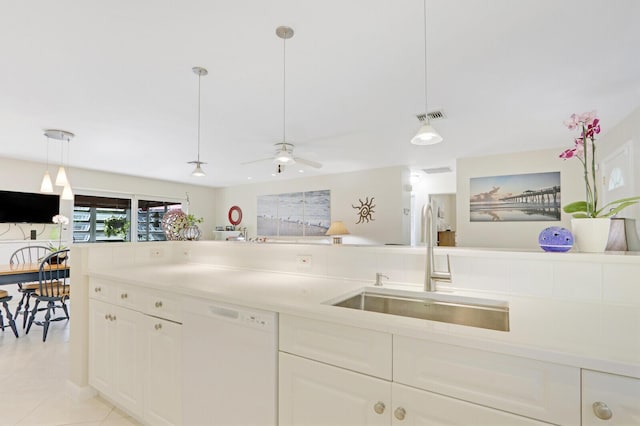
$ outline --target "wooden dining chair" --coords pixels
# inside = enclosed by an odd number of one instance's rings
[[[12,330],[16,338],[18,335],[17,328],[13,317],[8,307],[8,303],[12,298],[12,296],[8,294],[7,290],[0,290],[0,302],[5,311],[7,317],[8,325]],[[6,326],[4,322],[4,318],[1,309],[0,312],[0,328],[3,332]]]
[[[9,263],[12,265],[16,264],[35,263],[40,263],[51,251],[47,246],[34,245],[32,246],[23,247],[17,250],[11,255]],[[23,330],[26,326],[27,320],[28,320],[31,296],[39,286],[39,282],[27,282],[23,283],[18,283],[18,292],[22,294],[14,314],[14,319],[19,321],[19,315],[23,315]]]
[[[31,295],[35,300],[35,304],[30,314],[26,332],[28,334],[33,324],[43,326],[43,342],[46,341],[48,330],[51,322],[70,319],[66,302],[70,297],[69,274],[69,248],[51,253],[44,258],[40,265],[39,274],[39,285],[36,291]],[[64,312],[64,316],[52,317],[57,307],[61,307]],[[36,316],[39,311],[45,311],[44,319],[40,320],[36,320]],[[39,306],[41,302],[46,302],[46,307],[39,308]]]

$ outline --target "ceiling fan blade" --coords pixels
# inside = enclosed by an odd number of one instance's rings
[[[295,161],[302,164],[307,165],[314,168],[322,168],[322,164],[309,160],[297,157],[295,157]]]
[[[241,163],[239,164],[243,165],[247,165],[256,163],[260,162],[269,161],[273,161],[273,157],[268,157],[270,158],[265,158],[257,160],[250,161]]]

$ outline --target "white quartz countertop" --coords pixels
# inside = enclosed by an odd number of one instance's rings
[[[309,275],[226,268],[200,264],[181,263],[164,265],[142,265],[106,270],[96,269],[89,272],[90,278],[101,278],[123,283],[172,292],[184,296],[204,298],[216,301],[365,328],[386,332],[546,361],[640,378],[640,333],[625,332],[625,323],[630,320],[640,321],[640,313],[632,311],[621,315],[612,315],[604,325],[601,320],[607,307],[597,303],[576,303],[557,301],[543,298],[519,297],[503,294],[455,292],[460,295],[505,301],[509,302],[510,332],[504,332],[330,306],[326,302],[363,287],[372,286],[372,282]],[[385,284],[384,288],[409,288],[401,283]],[[605,326],[613,330],[610,334],[601,332]]]

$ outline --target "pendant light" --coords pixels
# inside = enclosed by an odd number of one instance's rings
[[[50,141],[47,135],[46,144],[47,142],[46,151],[46,169],[41,184],[40,192],[45,193],[53,193],[53,186],[51,178],[49,171],[49,143]]]
[[[426,36],[427,28],[427,11],[426,0],[424,0],[424,86],[425,108],[425,116],[424,121],[417,133],[411,140],[411,143],[417,145],[431,145],[439,143],[443,140],[442,136],[430,125],[427,106],[427,34]]]
[[[56,186],[63,186],[63,190],[61,198],[64,200],[73,200],[73,193],[71,189],[70,183],[64,168],[64,163],[63,159],[64,155],[64,144],[61,144],[61,159],[57,177],[55,182]],[[71,139],[75,136],[73,133],[67,131],[54,129],[47,129],[44,133],[46,137],[69,143]],[[67,148],[67,154],[69,151],[69,145]],[[43,183],[44,185],[44,178]]]
[[[281,150],[279,151],[274,159],[274,163],[281,165],[292,165],[296,162],[289,149],[292,145],[286,142],[286,40],[292,38],[294,34],[294,30],[292,28],[285,26],[279,26],[276,30],[277,36],[283,40],[283,117]],[[281,173],[280,168],[278,168],[278,173]]]
[[[200,177],[205,176],[205,172],[202,170],[201,165],[207,163],[200,161],[200,132],[201,110],[201,94],[200,85],[201,77],[208,75],[208,71],[204,68],[195,66],[192,70],[198,77],[198,108],[197,131],[197,160],[188,162],[188,164],[195,164],[195,168],[191,174],[196,177]]]

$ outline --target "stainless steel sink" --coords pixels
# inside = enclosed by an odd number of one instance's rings
[[[335,301],[327,302],[334,306],[387,314],[449,323],[501,331],[509,331],[509,309],[508,302],[488,299],[482,299],[442,294],[432,294],[427,292],[395,291],[365,288],[355,294],[344,296]]]

